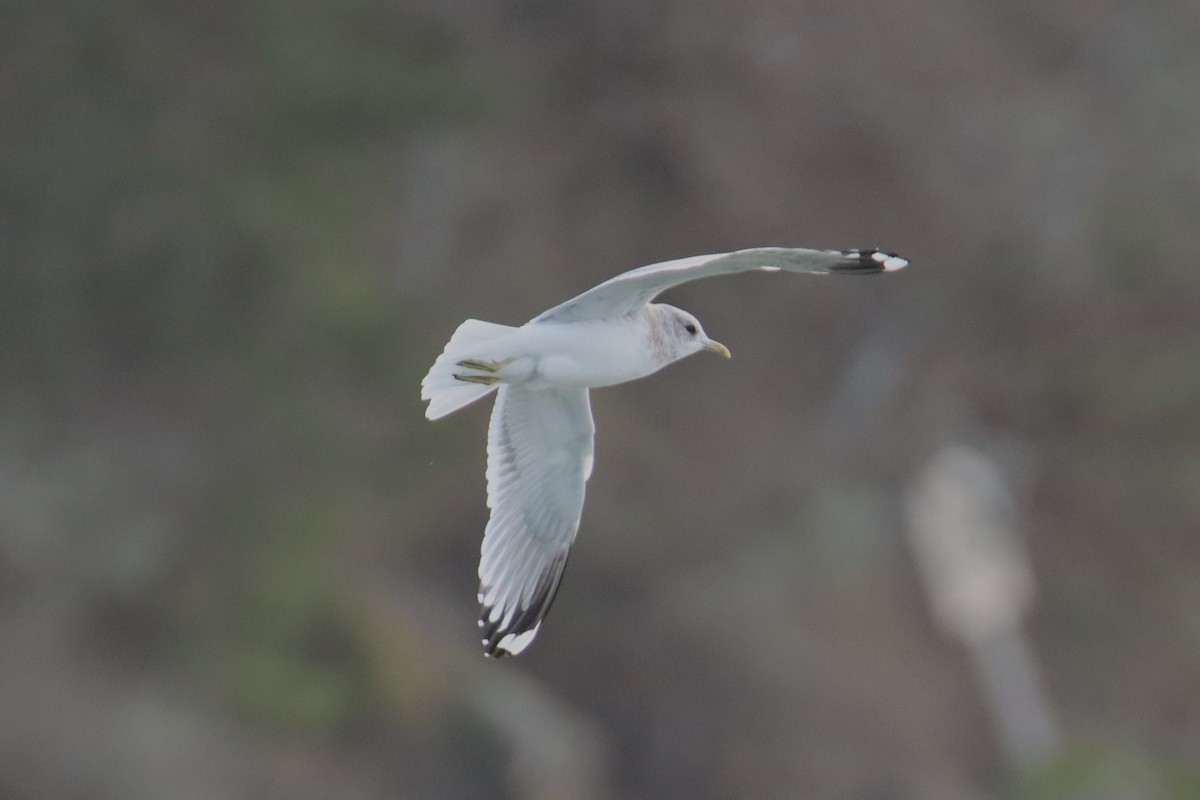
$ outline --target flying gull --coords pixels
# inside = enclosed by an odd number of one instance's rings
[[[649,302],[664,290],[699,278],[753,270],[843,274],[866,274],[899,270],[909,263],[904,258],[877,250],[823,250],[765,247],[663,262],[628,271],[600,284],[516,327],[470,319],[461,324],[422,382],[422,399],[429,401],[425,416],[431,420],[441,418],[498,389],[488,429],[487,504],[491,511],[484,535],[479,568],[482,640],[487,656],[520,654],[531,644],[556,594],[581,517],[586,484],[593,468],[593,427],[588,390],[642,378],[702,349],[730,358],[727,347],[709,338],[695,316],[669,305]]]

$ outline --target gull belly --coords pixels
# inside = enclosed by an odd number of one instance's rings
[[[501,373],[508,381],[527,383],[531,388],[554,387],[592,388],[623,383],[649,375],[665,365],[654,355],[649,322],[645,315],[635,314],[612,319],[567,323],[545,322],[531,322],[521,328],[514,343],[521,351],[508,374]]]

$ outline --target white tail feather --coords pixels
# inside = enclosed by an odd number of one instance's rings
[[[468,319],[460,325],[422,382],[422,400],[427,400],[426,417],[431,420],[439,419],[485,396],[497,388],[497,384],[489,385],[461,381],[454,377],[455,372],[463,372],[457,362],[469,358],[496,360],[499,354],[490,353],[486,343],[515,331],[514,327],[472,319]]]

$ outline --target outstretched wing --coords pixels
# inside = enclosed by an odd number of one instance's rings
[[[667,288],[704,277],[754,270],[824,273],[872,273],[897,270],[907,265],[907,260],[878,250],[823,250],[763,247],[719,254],[692,257],[646,266],[623,273],[539,315],[534,321],[566,322],[622,316],[635,311]]]
[[[581,515],[587,478],[591,473],[594,429],[587,389],[530,389],[517,385],[501,385],[493,410],[488,433],[488,503],[491,513],[483,541],[479,568],[481,615],[485,652],[493,657],[520,653],[531,643],[556,594]]]

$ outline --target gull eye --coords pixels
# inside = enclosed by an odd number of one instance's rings
[[[690,323],[685,326],[685,330],[691,335],[695,335],[697,332],[697,327],[693,324]]]

